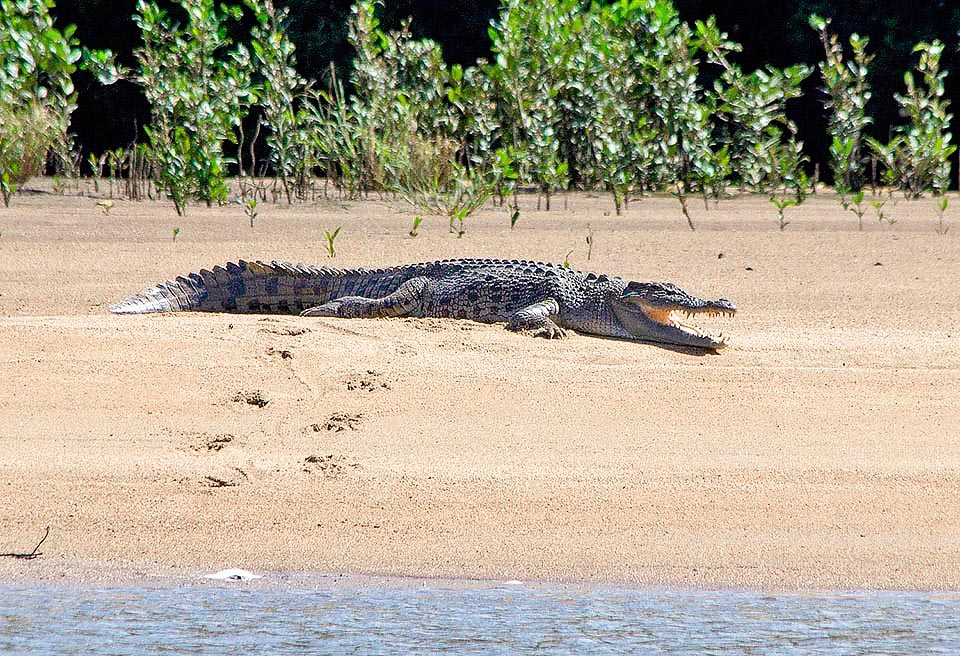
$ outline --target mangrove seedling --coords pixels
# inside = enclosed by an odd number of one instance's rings
[[[104,168],[107,161],[107,154],[105,153],[98,157],[91,152],[88,157],[88,163],[93,173],[93,180],[95,192],[99,193],[100,190],[99,183],[103,176]]]
[[[592,228],[588,223],[587,228],[588,233],[586,238],[586,242],[588,246],[587,258],[588,262],[591,259],[593,243],[593,232]]]
[[[511,213],[510,224],[510,229],[513,230],[516,224],[520,217],[520,210],[518,206],[514,206]]]
[[[565,255],[563,263],[562,263],[565,268],[571,268],[571,266],[569,262],[569,257],[572,253],[574,249],[570,249]]]
[[[685,193],[684,186],[682,181],[676,181],[675,191],[671,192],[678,200],[681,206],[681,210],[683,215],[686,219],[690,230],[695,232],[695,228],[688,210],[687,199]]]
[[[11,198],[17,190],[18,186],[13,180],[13,176],[18,168],[15,163],[10,165],[11,171],[3,171],[0,175],[0,195],[2,198],[5,207],[9,207],[10,200]]]
[[[244,212],[249,219],[251,228],[254,228],[254,221],[258,214],[256,210],[257,204],[255,197],[250,197],[244,199]]]
[[[785,220],[784,213],[785,208],[798,205],[798,200],[791,198],[779,198],[775,196],[771,196],[770,201],[776,206],[778,214],[778,226],[781,231],[785,230],[785,228],[790,222]]]
[[[943,217],[948,205],[948,197],[945,194],[937,199],[936,209],[938,216],[938,221],[936,229],[937,234],[943,236],[948,232],[950,226],[944,226],[943,221]]]
[[[173,227],[173,232],[172,230],[173,237],[173,241],[176,242],[177,238],[181,231],[181,227]]]
[[[332,233],[328,230],[325,230],[325,234],[327,241],[327,248],[328,256],[331,258],[335,257],[336,252],[334,242],[341,230],[342,226],[338,226]]]
[[[465,233],[464,219],[471,212],[461,209],[453,212],[450,218],[450,231],[456,234],[458,239],[462,238]],[[457,221],[456,226],[454,225],[454,221]]]
[[[864,215],[866,211],[862,206],[864,195],[864,191],[861,189],[852,195],[851,202],[845,207],[850,211],[856,215],[858,219],[858,230],[862,231],[863,226],[862,221]]]
[[[411,238],[415,238],[419,235],[418,229],[422,221],[422,217],[418,215],[414,217],[413,226],[410,232],[408,233]]]
[[[897,221],[893,217],[889,217],[884,213],[883,208],[887,201],[883,200],[871,200],[871,205],[873,208],[878,222],[882,225],[885,220],[889,225],[893,225]]]

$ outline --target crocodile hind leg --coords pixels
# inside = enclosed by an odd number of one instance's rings
[[[337,298],[323,304],[306,309],[300,316],[319,316],[353,318],[399,317],[423,315],[423,296],[429,280],[422,277],[415,277],[402,283],[393,293],[381,298],[370,298],[359,296],[346,296]]]
[[[506,327],[511,330],[529,332],[534,336],[544,337],[550,339],[566,337],[566,332],[549,317],[559,315],[559,303],[555,300],[550,298],[536,303],[523,308],[512,315]]]

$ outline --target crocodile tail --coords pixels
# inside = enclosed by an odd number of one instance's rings
[[[166,281],[110,306],[110,312],[117,314],[136,314],[185,311],[278,313],[298,313],[304,308],[325,302],[327,284],[322,283],[336,277],[342,272],[332,269],[275,262],[268,263],[239,261],[222,266]]]

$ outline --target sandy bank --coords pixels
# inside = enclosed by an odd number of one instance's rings
[[[513,232],[506,213],[489,209],[469,219],[463,240],[449,234],[443,219],[426,219],[416,240],[407,236],[413,217],[402,206],[372,201],[289,208],[265,204],[253,230],[239,207],[195,208],[179,220],[168,205],[119,202],[105,217],[92,199],[41,195],[17,197],[0,222],[0,553],[28,552],[50,524],[41,559],[0,558],[0,580],[53,579],[78,571],[123,577],[224,569],[321,571],[471,578],[529,578],[762,587],[960,588],[960,214],[951,205],[948,235],[935,235],[933,201],[887,204],[894,226],[867,223],[862,233],[834,197],[817,197],[793,211],[786,232],[776,230],[775,210],[765,198],[744,198],[694,210],[699,231],[690,233],[671,199],[637,201],[623,217],[609,216],[610,199],[572,195],[565,210],[525,211]],[[372,266],[471,255],[562,261],[568,251],[572,266],[638,279],[668,279],[699,295],[731,297],[742,311],[723,327],[732,345],[720,355],[698,356],[650,346],[578,336],[552,342],[518,336],[498,326],[439,320],[346,320],[224,315],[109,316],[106,305],[159,280],[237,258],[325,262],[323,230],[343,225],[335,264]],[[586,261],[587,224],[594,230],[593,259]]]

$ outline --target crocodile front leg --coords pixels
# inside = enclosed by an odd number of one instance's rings
[[[550,298],[527,306],[519,310],[510,317],[507,328],[511,330],[529,332],[534,336],[544,337],[550,339],[566,337],[566,332],[549,317],[559,315],[559,305],[556,300]]]
[[[394,292],[382,298],[370,298],[359,296],[346,296],[337,298],[323,304],[309,308],[303,311],[300,316],[319,316],[353,318],[365,318],[423,316],[423,294],[429,283],[425,277],[415,277],[402,283]]]

